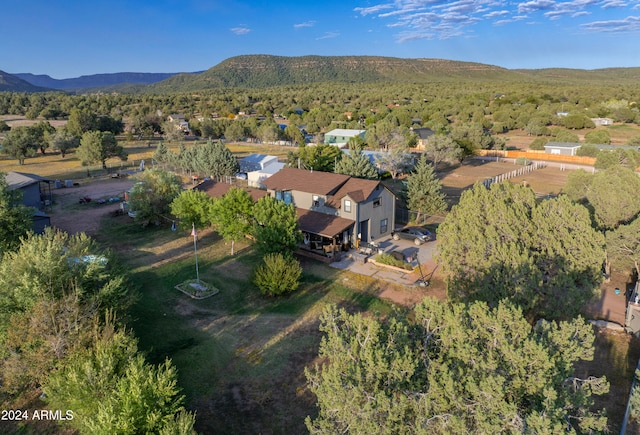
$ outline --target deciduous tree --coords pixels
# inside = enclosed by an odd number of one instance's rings
[[[193,429],[195,419],[193,414],[185,411],[184,398],[177,385],[177,372],[169,360],[157,366],[148,364],[138,350],[136,341],[127,333],[106,328],[94,339],[91,348],[73,354],[61,369],[51,374],[44,387],[47,402],[52,409],[72,410],[74,414],[69,424],[83,433],[175,433],[188,434],[195,433]]]
[[[21,237],[25,236],[32,226],[32,216],[35,209],[22,205],[22,194],[20,190],[11,190],[6,181],[6,175],[0,172],[0,258],[7,252],[13,250],[19,246]]]
[[[135,220],[146,225],[150,223],[160,224],[162,217],[170,213],[172,201],[182,192],[182,184],[180,178],[173,173],[157,168],[143,171],[139,182],[131,188],[129,196],[129,209],[136,212]]]
[[[265,196],[256,202],[253,208],[254,223],[253,234],[255,236],[257,249],[263,254],[282,252],[292,252],[297,248],[298,244],[302,239],[302,235],[299,228],[295,208],[292,204],[287,204],[270,196]]]
[[[211,223],[211,208],[213,204],[213,199],[205,192],[193,189],[189,189],[181,192],[170,204],[171,213],[179,219],[180,225],[183,229],[191,229],[193,224],[198,229],[203,228]]]
[[[231,241],[231,255],[234,255],[235,241],[248,235],[251,231],[253,222],[252,219],[254,202],[250,195],[244,189],[233,187],[226,194],[221,197],[214,200],[212,204],[210,219],[214,226],[216,231],[226,240]]]
[[[78,137],[68,132],[66,128],[60,128],[53,134],[48,137],[49,144],[52,149],[60,152],[62,158],[64,158],[69,151],[78,147],[80,141]]]
[[[425,152],[433,163],[434,169],[437,172],[439,164],[443,162],[452,163],[459,161],[462,154],[462,151],[458,144],[449,136],[441,134],[434,134],[428,138],[425,144]]]

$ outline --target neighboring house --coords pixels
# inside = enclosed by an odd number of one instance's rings
[[[279,162],[277,156],[266,155],[262,154],[252,154],[240,160],[239,165],[240,168],[239,173],[246,174],[246,178],[250,187],[261,188],[266,188],[262,185],[262,181],[274,174],[284,167],[286,163]]]
[[[284,168],[263,182],[269,193],[277,199],[293,204],[297,210],[299,224],[304,236],[304,243],[311,249],[321,249],[330,245],[341,246],[345,249],[358,243],[365,243],[390,234],[395,224],[395,195],[379,181],[361,179],[339,174],[290,168]]]
[[[254,171],[263,170],[274,163],[278,163],[278,157],[276,156],[260,154],[252,154],[239,160],[239,172],[244,173],[248,173]]]
[[[193,190],[203,191],[213,198],[218,198],[224,195],[233,187],[239,187],[234,184],[215,182],[210,179],[206,179],[193,187]],[[241,188],[248,192],[254,201],[257,201],[261,198],[268,195],[268,192],[264,190],[245,187]]]
[[[614,124],[613,119],[609,118],[591,118],[591,120],[594,124],[596,127],[603,126],[610,126]]]
[[[168,121],[177,123],[186,121],[186,119],[184,115],[180,114],[172,114],[167,117]]]
[[[325,133],[324,138],[324,143],[337,146],[341,148],[346,146],[346,145],[351,138],[358,136],[364,140],[365,136],[366,130],[347,129],[334,129],[329,132]]]
[[[577,151],[582,145],[578,143],[556,142],[549,142],[544,146],[546,154],[568,155],[572,156],[576,155]]]
[[[176,128],[188,134],[190,133],[190,129],[189,124],[186,120],[185,116],[181,114],[172,114],[167,117],[168,121],[175,124]]]
[[[434,135],[435,133],[434,131],[428,128],[415,128],[411,130],[416,134],[417,138],[416,148],[419,149],[424,149],[426,143],[429,138],[430,137]]]
[[[44,212],[45,208],[50,207],[53,201],[51,186],[53,181],[34,174],[30,174],[17,172],[8,172],[5,178],[10,190],[20,190],[22,193],[22,202],[24,206],[32,207],[36,210],[33,216],[33,231],[39,234],[43,232],[45,227],[50,225],[50,217]]]

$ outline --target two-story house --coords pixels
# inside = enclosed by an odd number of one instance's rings
[[[358,243],[365,243],[390,234],[395,224],[395,195],[379,181],[361,179],[340,174],[289,168],[284,168],[263,182],[269,193],[277,199],[294,204],[297,210],[299,226],[305,235],[304,240],[306,245],[320,244],[320,248],[327,245],[341,246],[345,249]]]

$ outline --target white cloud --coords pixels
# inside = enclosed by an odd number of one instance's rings
[[[295,24],[292,26],[295,28],[299,28],[312,27],[315,25],[315,21],[311,20],[306,22]]]
[[[596,21],[584,24],[580,27],[590,32],[605,32],[609,33],[636,32],[640,31],[640,16],[630,16],[620,20],[616,20]]]
[[[337,32],[333,31],[335,32],[327,32],[323,35],[319,37],[316,38],[316,40],[319,40],[330,39],[338,37],[340,34],[341,33]]]
[[[496,25],[504,25],[515,21],[530,20],[530,24],[541,24],[540,19],[545,18],[550,21],[583,17],[599,10],[617,8],[640,9],[640,0],[530,0],[514,2],[510,0],[394,0],[393,3],[370,4],[366,7],[358,7],[353,10],[360,16],[385,20],[388,28],[397,29],[396,39],[399,43],[421,39],[445,39],[460,36],[469,36],[474,34],[475,25],[483,21],[489,21]],[[590,31],[600,28],[604,31],[605,27],[593,26]]]
[[[251,32],[251,29],[250,29],[246,27],[235,27],[230,29],[231,32],[237,35],[243,35],[247,34]]]
[[[486,18],[493,18],[499,16],[508,15],[510,12],[506,10],[502,10],[498,11],[493,11],[489,13],[482,15]]]

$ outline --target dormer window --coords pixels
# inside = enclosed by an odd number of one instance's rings
[[[344,203],[344,212],[347,213],[351,213],[351,201],[349,200],[345,200]]]

